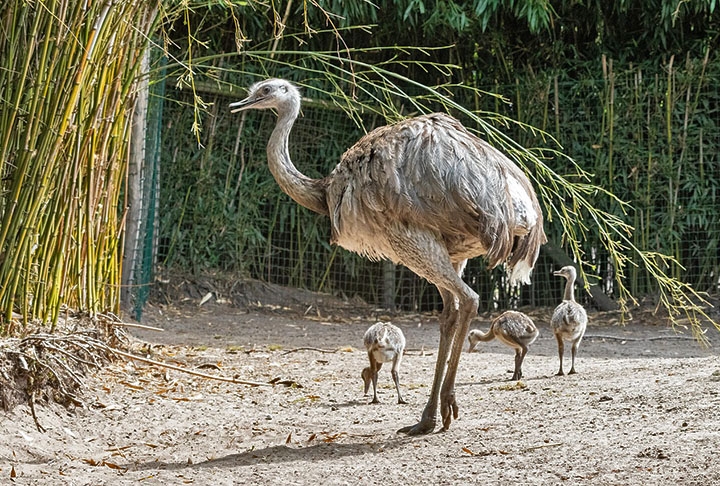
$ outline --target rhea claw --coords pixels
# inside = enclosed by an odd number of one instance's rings
[[[404,427],[398,430],[398,433],[403,433],[409,435],[423,435],[428,434],[434,431],[436,424],[436,420],[421,420],[420,422],[412,426]]]

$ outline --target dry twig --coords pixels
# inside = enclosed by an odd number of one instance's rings
[[[332,354],[342,350],[347,348],[345,347],[341,347],[334,350],[330,350],[326,349],[311,347],[299,347],[283,352],[282,355],[286,355],[294,352],[305,351],[314,351],[318,352]]]
[[[655,336],[640,338],[636,338],[608,335],[588,334],[583,337],[586,339],[608,339],[622,341],[650,341],[670,339],[689,340],[695,340],[696,338],[690,336],[676,335],[659,336]]]
[[[204,378],[211,379],[238,384],[253,386],[273,386],[273,383],[254,382],[252,381],[240,380],[198,372],[185,368],[142,357],[112,348],[109,348],[113,353],[130,359],[166,368]]]

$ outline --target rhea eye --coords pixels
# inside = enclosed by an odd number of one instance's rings
[[[263,90],[263,94],[267,95],[268,94],[270,93],[270,88],[269,86],[265,86]]]

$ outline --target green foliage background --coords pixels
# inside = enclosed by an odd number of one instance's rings
[[[718,17],[715,0],[623,0],[616,2],[563,0],[461,1],[400,0],[378,6],[370,2],[218,0],[151,1],[75,2],[11,0],[0,5],[0,335],[15,334],[33,319],[54,323],[63,309],[118,312],[129,136],[141,58],[149,44],[164,55],[149,76],[167,89],[155,89],[153,106],[163,110],[160,180],[158,265],[197,273],[220,270],[298,286],[379,299],[385,269],[327,244],[327,222],[289,202],[273,182],[264,163],[264,146],[274,121],[272,113],[230,117],[225,105],[245,94],[242,88],[262,77],[283,76],[302,84],[307,101],[293,136],[293,157],[309,176],[327,175],[345,149],[370,128],[430,109],[450,112],[517,160],[535,181],[545,208],[551,242],[582,262],[581,269],[598,276],[604,290],[624,304],[629,297],[626,286],[637,296],[650,295],[670,310],[697,317],[697,294],[678,280],[666,279],[665,272],[702,290],[718,293],[718,78]],[[467,278],[491,306],[554,304],[562,283],[547,277],[554,262],[543,255],[536,270],[535,285],[520,291],[505,287],[502,270],[487,272],[480,258],[468,267]],[[401,268],[395,270],[396,302],[405,309],[435,306],[432,289]]]
[[[457,103],[484,115],[524,147],[553,146],[552,136],[573,160],[542,151],[542,157],[553,171],[581,184],[585,172],[590,183],[614,193],[631,208],[601,193],[590,194],[590,204],[629,223],[634,229],[628,240],[638,248],[674,257],[684,268],[657,257],[657,265],[700,290],[718,292],[718,198],[720,121],[719,55],[712,49],[719,25],[713,2],[614,2],[610,8],[603,2],[399,2],[379,10],[366,2],[325,2],[331,25],[344,30],[340,41],[331,30],[308,33],[304,23],[306,13],[314,26],[323,24],[323,11],[287,3],[249,15],[237,8],[238,32],[234,23],[206,12],[183,25],[210,42],[196,52],[195,89],[210,108],[199,137],[202,148],[188,136],[197,120],[187,116],[195,98],[187,84],[171,95],[178,103],[167,110],[163,167],[173,167],[172,173],[163,175],[161,259],[165,266],[184,269],[219,269],[290,285],[341,292],[377,302],[381,296],[382,266],[328,246],[327,222],[290,202],[279,190],[265,167],[265,145],[275,117],[268,113],[237,117],[226,112],[226,105],[245,94],[235,88],[268,76],[286,77],[303,84],[307,98],[328,100],[326,105],[307,102],[293,133],[291,147],[294,162],[312,178],[328,174],[344,151],[368,129],[386,122],[384,112],[343,112],[325,77],[311,74],[323,66],[303,55],[304,49],[347,49],[355,60],[400,70],[409,78],[431,85],[445,80],[478,90],[449,90]],[[556,262],[542,256],[532,286],[515,295],[503,287],[501,271],[487,272],[481,260],[472,262],[466,273],[488,307],[523,304],[555,305],[562,284],[548,275]],[[600,230],[580,212],[572,219],[588,228],[577,247],[608,294],[619,297],[612,281],[618,271],[634,296],[654,295],[660,290],[638,255],[628,268],[615,268],[605,249]],[[433,290],[399,270],[396,303],[408,309],[437,304]],[[545,229],[557,246],[574,238],[553,214],[574,209],[556,206]],[[389,52],[371,48],[389,44],[448,48]],[[270,38],[264,30],[277,16],[285,27],[282,37]],[[409,115],[417,109],[399,96],[388,101]],[[458,66],[444,74],[436,66],[448,63]],[[365,29],[350,29],[350,25],[378,23]],[[493,114],[505,115],[521,123],[511,124]],[[398,82],[404,91],[413,92],[413,85]],[[275,59],[262,63],[252,53]],[[241,54],[232,55],[244,35]],[[367,99],[370,94],[358,91],[355,99]],[[453,114],[470,123],[457,109]],[[528,126],[542,128],[546,137]]]

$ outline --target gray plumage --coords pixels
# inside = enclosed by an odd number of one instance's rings
[[[496,338],[501,342],[515,350],[515,365],[512,380],[519,380],[523,377],[522,370],[522,364],[527,353],[529,345],[533,343],[539,335],[539,331],[530,317],[520,312],[514,311],[506,311],[492,321],[490,329],[485,333],[480,330],[471,330],[468,336],[469,346],[468,352],[472,352],[478,342],[488,342]]]
[[[557,375],[560,376],[564,375],[563,368],[564,340],[572,343],[571,352],[571,369],[568,374],[576,373],[574,365],[577,351],[585,332],[588,320],[586,311],[580,304],[575,301],[574,294],[574,285],[576,278],[576,270],[572,265],[563,267],[559,270],[554,272],[554,275],[566,278],[566,283],[563,301],[554,311],[551,320],[551,326],[557,341],[560,366]]]
[[[399,381],[399,368],[402,358],[406,342],[402,330],[388,322],[378,322],[369,328],[364,335],[364,342],[368,355],[370,366],[363,369],[361,375],[364,382],[364,392],[367,396],[371,382],[373,386],[373,399],[371,403],[380,403],[377,396],[377,385],[378,373],[383,363],[392,362],[391,375],[397,391],[399,405],[408,403],[402,398]]]
[[[438,113],[409,119],[371,131],[346,152],[330,175],[321,179],[312,179],[300,173],[289,158],[288,135],[300,109],[301,97],[296,87],[284,80],[270,79],[251,85],[247,99],[229,105],[233,112],[248,109],[276,109],[278,119],[267,146],[269,168],[282,190],[302,206],[330,217],[332,243],[375,260],[386,259],[405,266],[437,287],[443,300],[443,310],[440,316],[440,342],[432,389],[420,422],[400,430],[413,434],[429,433],[435,428],[439,402],[443,428],[447,429],[458,413],[454,385],[463,343],[471,319],[477,314],[478,296],[460,277],[468,258],[485,255],[491,268],[505,262],[513,282],[528,282],[540,247],[546,241],[541,210],[531,184],[523,172],[504,155],[469,132],[454,118]]]

